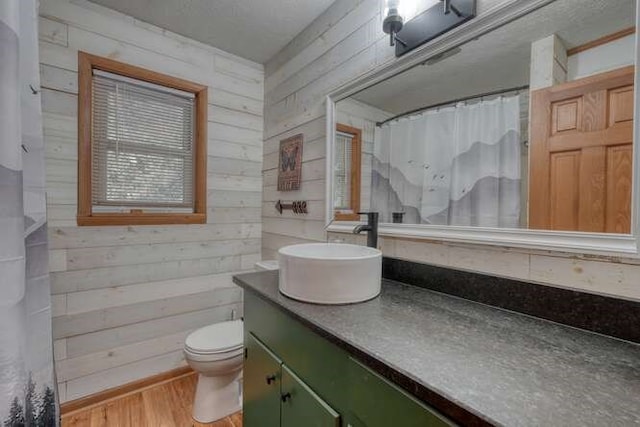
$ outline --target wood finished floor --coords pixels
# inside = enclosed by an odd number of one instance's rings
[[[196,373],[190,373],[181,377],[86,408],[62,416],[62,427],[198,427],[242,427],[242,414],[238,413],[214,423],[204,424],[195,422],[191,417],[192,402],[197,380]]]

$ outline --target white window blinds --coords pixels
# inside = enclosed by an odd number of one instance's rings
[[[106,209],[115,208],[189,209],[193,212],[194,198],[194,174],[195,100],[192,94],[104,72],[93,70],[92,85],[92,202],[94,207]]]
[[[351,175],[352,161],[353,135],[339,132],[336,134],[335,143],[334,180],[334,207],[338,210],[351,210]]]

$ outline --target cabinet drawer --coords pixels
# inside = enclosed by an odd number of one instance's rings
[[[349,405],[349,419],[346,426],[357,427],[432,427],[451,426],[455,425],[432,409],[428,407],[355,360],[350,357],[349,372],[349,391],[348,395]]]

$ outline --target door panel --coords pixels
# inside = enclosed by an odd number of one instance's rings
[[[564,132],[575,131],[581,128],[582,110],[582,98],[575,98],[552,104],[552,113],[553,115],[552,130],[553,135]]]
[[[615,124],[633,120],[633,102],[634,100],[633,85],[621,88],[610,91],[610,103],[609,111],[610,109],[609,125],[612,126]]]
[[[633,94],[634,67],[626,67],[621,69],[532,92],[529,209],[529,228],[570,231],[630,233],[633,127]]]
[[[580,177],[579,188],[575,193],[580,193],[579,204],[579,219],[578,230],[588,232],[599,232],[604,229],[606,198],[606,190],[605,186],[606,178],[606,147],[590,147],[582,150],[578,176]]]
[[[631,219],[631,190],[632,186],[633,154],[632,146],[629,144],[608,148],[607,183],[608,187],[607,192],[607,231],[617,233],[628,233],[630,229]]]
[[[247,332],[245,338],[246,357],[244,365],[243,384],[243,426],[248,427],[280,427],[280,411],[281,361],[251,334]]]
[[[570,151],[551,154],[551,224],[554,229],[575,229],[578,225],[578,199],[577,195],[579,186],[578,180],[581,154],[579,151]]]
[[[282,427],[339,427],[340,423],[340,416],[291,371],[283,364],[282,371]]]

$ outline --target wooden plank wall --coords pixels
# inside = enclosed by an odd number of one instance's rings
[[[260,259],[264,75],[263,66],[168,32],[107,9],[83,1],[49,0],[40,4],[40,44],[42,100],[44,118],[52,290],[54,349],[61,401],[71,400],[183,365],[182,349],[185,337],[192,329],[231,318],[232,311],[241,316],[241,290],[231,283],[231,273],[249,269]],[[76,227],[77,95],[77,50],[84,51],[209,85],[208,160],[208,224],[199,225],[112,227]]]
[[[325,96],[337,88],[374,68],[393,60],[393,49],[388,46],[388,39],[381,31],[383,0],[337,0],[331,7],[265,65],[265,95],[263,225],[262,253],[264,259],[274,259],[279,248],[288,244],[310,241],[325,241],[326,237],[323,227],[325,171],[324,167],[325,145]],[[562,254],[472,246],[450,245],[400,239],[384,238],[381,244],[386,255],[535,281],[545,284],[575,288],[640,300],[640,267],[635,260],[585,257]],[[305,137],[302,190],[291,193],[276,192],[277,145],[282,138],[302,132]],[[272,203],[278,199],[305,199],[310,201],[310,213],[303,220],[288,214],[280,216],[273,208]],[[500,0],[478,0],[478,12],[480,16],[492,7],[499,7]],[[354,240],[354,236],[344,235],[331,236],[343,240]]]

